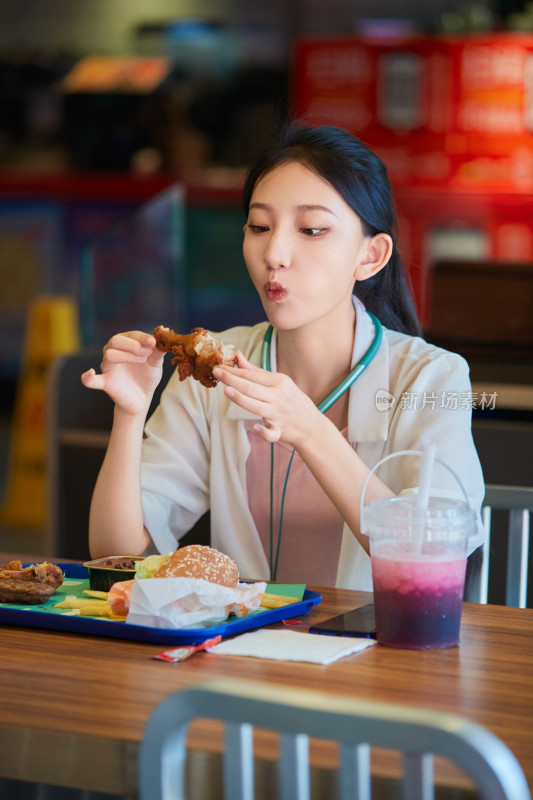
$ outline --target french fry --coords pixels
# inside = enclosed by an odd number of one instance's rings
[[[78,598],[74,596],[68,596],[66,599],[58,603],[54,604],[53,608],[78,609],[83,609],[84,607],[93,606],[100,604],[105,607],[108,604],[102,600],[96,600],[89,598]]]
[[[88,597],[97,599],[106,600],[108,596],[108,592],[103,591],[83,589],[83,594],[87,595]]]
[[[265,593],[261,601],[261,607],[273,609],[300,602],[299,598]]]
[[[85,598],[78,598],[74,596],[67,596],[65,600],[54,605],[54,608],[60,608],[72,610],[79,610],[80,616],[97,617],[118,621],[124,621],[127,617],[120,615],[114,614],[107,601],[108,600],[89,597]],[[100,595],[106,595],[108,594],[100,591]]]
[[[86,616],[103,617],[111,619],[124,621],[127,617],[114,614],[110,606],[106,603],[94,603],[91,605],[86,605],[80,609],[80,616]]]

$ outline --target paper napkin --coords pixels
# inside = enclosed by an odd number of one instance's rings
[[[321,635],[282,630],[261,629],[226,640],[208,649],[208,652],[223,655],[235,655],[287,661],[301,661],[327,665],[339,659],[360,651],[377,643],[374,639]]]

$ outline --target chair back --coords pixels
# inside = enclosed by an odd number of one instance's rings
[[[81,382],[81,374],[93,367],[98,371],[102,358],[102,347],[90,346],[57,359],[52,366],[49,379],[47,421],[47,461],[48,503],[46,552],[51,556],[85,560],[90,558],[88,547],[88,531],[89,509],[93,490],[106,450],[113,419],[113,403],[106,393],[85,388]],[[161,393],[174,369],[170,359],[165,358],[162,380],[156,390],[149,411],[149,416],[159,402]]]
[[[508,486],[488,484],[483,502],[482,517],[486,532],[481,566],[476,575],[471,578],[465,600],[487,604],[489,595],[489,567],[491,555],[491,534],[492,512],[503,510],[507,512],[507,540],[506,551],[507,559],[505,587],[505,605],[525,608],[527,604],[529,548],[529,532],[530,514],[533,509],[533,487]]]
[[[227,800],[254,800],[253,726],[277,732],[279,737],[278,783],[280,800],[309,800],[311,795],[308,746],[310,737],[330,740],[339,744],[338,800],[371,800],[370,747],[390,748],[404,752],[403,797],[407,800],[430,800],[433,796],[432,753],[449,759],[472,779],[484,800],[531,800],[527,782],[518,761],[502,741],[483,727],[451,714],[385,703],[354,699],[324,693],[243,681],[217,680],[195,685],[170,695],[159,704],[148,721],[141,746],[139,764],[139,800],[186,800],[185,772],[187,728],[195,718],[219,719],[225,723],[223,795]]]

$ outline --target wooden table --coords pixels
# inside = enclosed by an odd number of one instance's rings
[[[199,653],[183,663],[170,664],[150,658],[164,646],[2,625],[0,640],[0,776],[119,794],[135,794],[137,752],[147,718],[163,696],[192,683],[217,677],[233,677],[401,703],[456,712],[489,728],[513,750],[533,788],[533,610],[464,604],[460,646],[440,651],[412,651],[391,649],[377,645],[327,666]],[[306,630],[309,624],[368,602],[368,593],[322,588],[323,600],[292,630]],[[193,744],[208,750],[219,746],[215,735],[200,729]],[[0,565],[10,557],[0,553]]]

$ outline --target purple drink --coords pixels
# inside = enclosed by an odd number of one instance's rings
[[[454,560],[413,559],[405,559],[405,557],[388,558],[372,555],[372,564],[377,640],[382,644],[394,647],[412,649],[439,649],[458,644],[466,567],[466,557]]]

